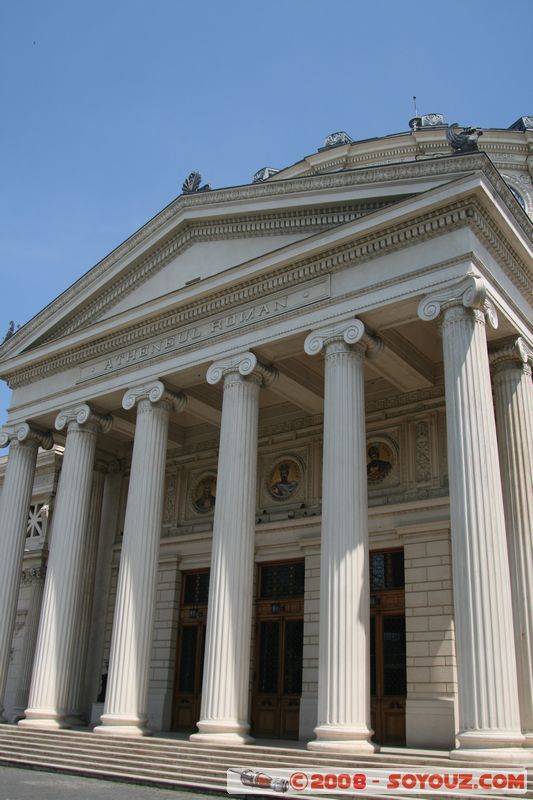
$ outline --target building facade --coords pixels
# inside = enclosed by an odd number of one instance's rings
[[[448,128],[439,114],[412,119],[409,132],[361,142],[334,133],[317,152],[285,170],[261,169],[251,185],[208,191],[189,189],[4,343],[0,350],[0,374],[14,392],[1,444],[10,450],[1,463],[3,482],[0,511],[0,699],[5,719],[27,727],[60,728],[92,723],[95,735],[142,735],[151,731],[187,730],[195,742],[251,744],[255,738],[300,739],[315,751],[373,752],[383,743],[450,749],[457,757],[532,761],[533,735],[533,392],[530,367],[533,354],[533,117],[522,117],[509,129],[473,131]]]

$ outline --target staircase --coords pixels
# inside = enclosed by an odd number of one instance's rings
[[[432,766],[435,772],[455,768],[463,772],[475,767],[494,769],[480,764],[452,761],[441,753],[432,754],[413,751],[372,754],[356,758],[340,754],[331,756],[293,747],[275,747],[256,745],[249,747],[202,746],[188,741],[153,737],[137,739],[99,736],[87,731],[41,731],[24,729],[11,725],[0,725],[0,772],[2,765],[19,766],[70,773],[91,777],[137,783],[167,788],[183,788],[226,794],[226,774],[229,767],[260,769],[269,774],[276,774],[276,770],[359,770],[382,769],[396,772],[403,771],[422,772],[424,767]],[[527,794],[511,793],[508,797],[533,799],[533,770],[529,770]],[[408,797],[440,797],[444,795],[418,793]],[[385,795],[354,794],[359,797],[380,798]],[[490,796],[471,792],[473,799]],[[331,797],[333,791],[314,796]],[[342,792],[337,796],[350,796],[350,792]],[[493,794],[492,799],[506,796]],[[390,800],[394,793],[389,793],[385,796]],[[396,793],[400,797],[407,797],[405,793]]]

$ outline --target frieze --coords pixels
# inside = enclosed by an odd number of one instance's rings
[[[229,331],[246,327],[298,309],[329,297],[330,293],[329,279],[324,279],[304,288],[263,299],[260,303],[250,304],[236,309],[229,314],[218,315],[195,325],[185,326],[132,348],[127,348],[81,368],[78,383],[118,371],[145,361],[175,353],[190,345],[195,345]]]

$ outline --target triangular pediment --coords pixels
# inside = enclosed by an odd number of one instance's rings
[[[110,331],[149,319],[159,313],[158,302],[167,303],[166,308],[187,307],[188,303],[244,283],[247,277],[290,264],[335,246],[336,236],[340,242],[390,223],[394,216],[406,218],[444,201],[446,185],[459,183],[474,172],[485,173],[483,178],[502,180],[483,155],[466,158],[387,166],[331,175],[215,191],[197,196],[182,196],[94,268],[23,328],[0,349],[0,358],[4,362],[35,350],[42,352],[55,343],[67,349],[83,335],[94,340]]]

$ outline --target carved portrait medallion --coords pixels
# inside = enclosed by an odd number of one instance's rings
[[[388,445],[381,441],[372,441],[367,444],[367,475],[369,486],[375,485],[381,482],[388,476],[392,469],[394,461],[394,456],[392,450]]]
[[[202,514],[210,513],[214,511],[216,496],[216,475],[212,474],[202,476],[196,483],[193,489],[191,498],[193,506],[196,512]]]
[[[275,499],[280,501],[288,499],[294,495],[299,487],[302,479],[302,470],[300,465],[296,459],[292,457],[285,457],[276,459],[270,471],[267,483],[269,493]]]

